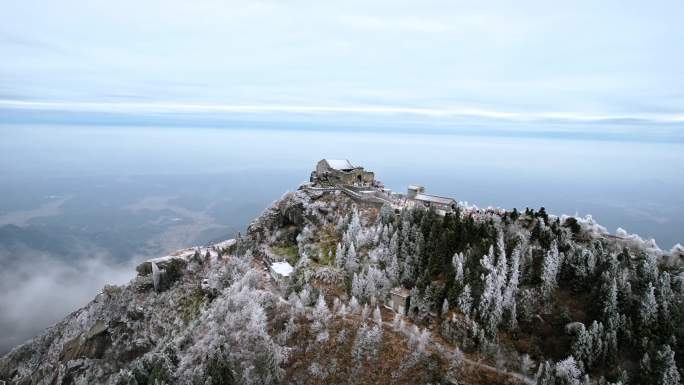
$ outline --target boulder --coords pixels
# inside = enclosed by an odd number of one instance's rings
[[[81,358],[93,358],[98,359],[103,357],[105,351],[111,344],[111,339],[108,332],[108,327],[104,321],[98,320],[90,329],[69,341],[64,344],[60,357],[60,361],[69,361]]]

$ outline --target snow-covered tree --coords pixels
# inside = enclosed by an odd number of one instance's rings
[[[357,298],[354,296],[353,295],[349,302],[349,309],[351,313],[355,313],[358,312],[359,307],[359,303]]]
[[[657,295],[657,301],[659,309],[659,313],[661,322],[666,325],[671,323],[671,312],[673,304],[675,300],[675,296],[672,288],[670,275],[667,271],[660,274]]]
[[[604,292],[604,298],[603,307],[604,321],[614,316],[618,313],[618,297],[617,280],[608,276],[604,277],[604,281],[609,281],[610,283],[602,287],[602,291]]]
[[[329,336],[328,329],[327,327],[331,317],[331,314],[327,304],[325,303],[325,299],[322,294],[320,294],[313,310],[313,322],[311,326],[312,331],[316,334],[316,341],[327,341]]]
[[[376,325],[371,327],[364,323],[358,331],[352,347],[352,356],[355,366],[358,367],[367,362],[373,362],[379,358],[379,354],[382,344],[382,330],[380,326]]]
[[[363,321],[367,320],[368,317],[370,313],[370,309],[367,303],[365,303],[362,307],[360,318]]]
[[[356,273],[354,273],[352,278],[351,293],[353,297],[364,299],[365,295],[365,287],[366,285],[364,281],[363,283],[364,277],[360,276]]]
[[[672,350],[669,345],[664,345],[656,354],[656,359],[655,378],[657,382],[657,385],[681,385],[681,379],[680,374],[676,365],[675,354]]]
[[[376,306],[375,310],[373,312],[373,319],[375,323],[381,327],[382,325],[382,320],[381,313],[379,307]]]
[[[316,304],[313,310],[313,317],[315,322],[319,322],[325,325],[329,322],[331,317],[331,313],[322,294],[319,294]]]
[[[448,369],[447,373],[451,378],[456,379],[460,376],[461,370],[463,366],[464,356],[461,350],[457,346],[449,357],[448,365]]]
[[[387,272],[388,278],[390,282],[393,286],[398,284],[400,279],[400,267],[396,255],[391,255],[389,263],[386,270]]]
[[[555,385],[582,385],[583,379],[583,374],[575,361],[574,357],[571,356],[555,364]]]
[[[463,253],[455,253],[452,258],[452,264],[454,268],[455,274],[455,281],[460,283],[463,282],[464,274],[464,257]]]
[[[496,266],[493,265],[493,256],[494,258],[493,248],[490,248],[489,253],[482,258],[480,262],[487,273],[482,275],[483,285],[483,290],[478,308],[479,319],[484,323],[484,327],[490,337],[494,337],[503,315],[503,295],[502,290],[504,286],[507,272],[507,266],[505,252],[501,250]]]
[[[571,348],[572,356],[576,358],[579,361],[590,367],[592,359],[593,346],[592,342],[592,338],[589,332],[583,324],[579,322],[579,325],[576,329],[575,334],[575,338],[572,344]]]
[[[521,254],[523,249],[523,245],[517,245],[512,252],[510,258],[510,267],[509,276],[503,296],[503,303],[504,309],[509,309],[515,305],[515,300],[518,289],[520,272]]]
[[[442,317],[447,316],[450,308],[448,300],[445,298],[442,304],[441,310],[440,314]]]
[[[359,274],[354,273],[352,280],[352,295],[358,298],[363,302],[368,302],[374,299],[381,298],[385,298],[391,287],[390,282],[382,271],[373,266],[369,266],[366,270]]]
[[[340,268],[344,268],[345,267],[346,257],[345,251],[341,243],[338,242],[336,249],[335,256],[335,265]]]
[[[462,292],[458,298],[458,306],[461,310],[467,317],[471,317],[471,315],[473,300],[471,293],[471,289],[469,284],[466,284]]]
[[[345,267],[348,272],[353,272],[357,270],[358,266],[358,259],[355,246],[353,242],[351,242],[347,250],[346,254]]]
[[[397,231],[395,231],[392,235],[389,244],[389,251],[388,249],[389,254],[398,257],[399,253],[399,235]]]
[[[560,255],[556,244],[554,240],[551,247],[547,252],[544,259],[541,279],[542,281],[542,291],[545,299],[549,299],[553,291],[557,286],[557,278],[560,267]]]
[[[590,350],[585,350],[588,365],[592,366],[593,364],[597,362],[604,357],[605,357],[608,346],[607,345],[605,332],[604,327],[602,323],[594,320],[588,332],[589,337],[590,341]]]
[[[642,298],[639,310],[640,318],[642,323],[645,327],[649,327],[653,325],[657,321],[658,311],[658,306],[655,295],[655,289],[652,283],[650,281],[645,291]]]
[[[201,314],[197,324],[207,326],[190,329],[182,359],[179,363],[177,372],[181,383],[190,383],[195,369],[205,361],[207,351],[214,351],[221,346],[230,346],[225,358],[231,369],[237,383],[248,385],[262,385],[280,383],[285,373],[280,366],[285,360],[284,350],[269,336],[266,312],[262,304],[265,300],[265,292],[255,289],[261,274],[255,270],[249,270],[211,303],[211,309]]]
[[[348,222],[348,216],[340,216],[336,225],[336,230],[340,233],[342,233],[346,227]]]

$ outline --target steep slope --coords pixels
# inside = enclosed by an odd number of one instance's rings
[[[257,218],[238,240],[176,253],[138,266],[138,276],[125,286],[107,286],[91,303],[0,359],[0,378],[13,384],[192,384],[355,383],[575,384],[590,382],[677,384],[683,354],[681,317],[684,288],[680,250],[664,253],[653,244],[625,234],[609,236],[589,218],[553,217],[541,211],[484,210],[463,206],[443,216],[424,207],[382,204],[382,200],[353,199],[336,189],[317,190],[306,187],[282,197]],[[407,315],[399,315],[384,306],[392,288],[402,286],[411,292]],[[286,261],[295,266],[291,276],[274,279],[268,267],[275,261]]]

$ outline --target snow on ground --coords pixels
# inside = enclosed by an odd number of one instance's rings
[[[282,261],[284,262],[275,262],[271,265],[271,269],[278,274],[285,277],[289,276],[292,272],[293,271],[293,267],[287,262]]]
[[[229,239],[215,244],[214,246],[221,248],[224,248],[231,247],[236,244],[236,239]]]

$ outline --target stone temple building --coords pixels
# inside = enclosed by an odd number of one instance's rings
[[[373,172],[367,171],[362,167],[352,165],[348,160],[330,159],[322,159],[317,163],[316,170],[312,172],[310,182],[321,185],[346,185],[362,187],[367,186],[373,186],[375,180]]]

